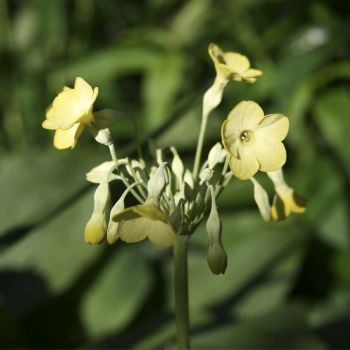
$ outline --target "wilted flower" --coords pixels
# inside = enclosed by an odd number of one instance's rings
[[[306,200],[302,196],[295,192],[293,188],[289,187],[286,183],[284,179],[282,170],[274,172],[269,172],[268,174],[274,184],[276,194],[273,201],[271,214],[274,220],[283,220],[288,217],[292,213],[303,213],[306,209]]]
[[[264,116],[264,112],[258,104],[252,101],[243,101],[234,107],[222,125],[222,141],[224,146],[231,156],[229,165],[234,175],[241,179],[250,179],[258,170],[268,172],[279,170],[283,166],[286,161],[286,151],[281,141],[285,138],[288,132],[289,122],[286,116],[279,114],[272,114]]]
[[[43,128],[53,130],[55,130],[54,141],[54,146],[59,149],[74,148],[85,126],[92,126],[94,119],[92,112],[93,104],[98,94],[98,87],[93,88],[83,79],[77,76],[75,83],[74,88],[64,87],[63,91],[60,92],[49,107],[46,113],[46,119],[42,124]]]
[[[214,63],[217,74],[223,78],[229,80],[241,81],[243,80],[250,83],[254,83],[257,77],[262,75],[262,71],[255,69],[250,68],[250,64],[249,59],[245,56],[241,54],[234,52],[223,52],[218,45],[211,43],[208,48],[209,54]]]

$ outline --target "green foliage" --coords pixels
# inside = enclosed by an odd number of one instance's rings
[[[0,348],[172,348],[175,343],[171,253],[143,243],[137,245],[89,246],[83,243],[83,229],[93,207],[91,189],[84,181],[85,172],[108,157],[102,146],[92,145],[91,136],[85,133],[74,151],[53,151],[51,138],[40,126],[48,104],[63,85],[71,85],[77,75],[101,89],[95,108],[113,108],[124,116],[112,129],[120,152],[128,154],[136,148],[130,142],[135,133],[130,118],[138,122],[146,154],[148,141],[162,146],[175,145],[186,156],[194,148],[200,119],[201,95],[214,78],[214,69],[207,54],[208,43],[216,41],[223,49],[242,52],[250,58],[254,66],[265,72],[256,85],[231,83],[225,91],[223,103],[210,118],[206,151],[220,139],[220,125],[231,109],[239,100],[256,100],[267,113],[281,112],[290,117],[290,132],[287,139],[288,159],[286,180],[309,200],[306,214],[281,223],[263,223],[253,202],[253,189],[249,182],[233,181],[217,205],[223,224],[223,241],[228,257],[228,267],[225,276],[212,276],[206,263],[207,241],[204,226],[200,226],[191,241],[189,262],[192,339],[194,349],[233,348],[350,348],[349,327],[350,263],[350,148],[347,143],[350,126],[350,92],[348,87],[350,64],[348,39],[349,7],[347,2],[303,1],[160,0],[134,1],[78,0],[36,0],[28,1],[0,0],[0,100],[1,205],[0,219]],[[113,194],[120,193],[121,188],[116,187]]]

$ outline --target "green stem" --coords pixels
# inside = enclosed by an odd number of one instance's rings
[[[177,235],[174,247],[175,281],[175,305],[176,319],[177,341],[177,349],[190,349],[189,326],[189,315],[188,292],[188,273],[187,258],[188,236]]]
[[[118,159],[116,153],[115,147],[113,143],[108,146],[110,151],[111,157],[116,166],[116,170],[118,166]],[[130,189],[130,191],[137,200],[141,203],[143,203],[143,200],[134,189]],[[120,175],[124,184],[126,187],[130,186],[130,184],[125,177],[121,171],[120,174]]]
[[[203,113],[202,118],[200,130],[198,140],[193,170],[193,176],[195,180],[197,178],[200,164],[201,156],[203,145],[206,128],[208,119],[208,114]]]
[[[109,148],[112,160],[113,160],[116,165],[118,164],[118,161],[116,153],[114,144],[113,143],[109,145]]]

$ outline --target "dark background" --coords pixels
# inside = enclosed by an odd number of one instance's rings
[[[90,246],[83,244],[83,229],[91,213],[93,187],[85,184],[85,172],[110,157],[105,148],[95,143],[86,131],[74,150],[58,151],[53,149],[51,133],[41,128],[46,108],[63,85],[72,86],[77,75],[101,89],[94,109],[111,108],[125,114],[112,128],[119,155],[130,155],[134,150],[132,118],[140,126],[147,156],[148,145],[176,146],[187,163],[191,166],[200,119],[201,95],[214,79],[214,69],[207,53],[208,44],[213,41],[227,51],[237,51],[247,55],[255,68],[263,69],[264,75],[253,85],[231,82],[225,90],[223,102],[210,119],[205,145],[206,151],[220,139],[220,125],[233,106],[242,99],[257,101],[267,113],[283,113],[290,117],[291,128],[287,139],[288,159],[284,172],[288,183],[309,199],[305,215],[295,215],[282,223],[264,223],[254,205],[251,183],[233,179],[218,203],[223,225],[223,240],[230,264],[224,276],[212,276],[206,263],[207,239],[204,227],[199,228],[191,241],[189,259],[192,342],[195,348],[331,348],[350,348],[350,232],[350,148],[348,143],[350,127],[350,105],[349,6],[347,1],[238,0],[167,0],[127,1],[87,0],[0,0],[0,172],[1,176],[0,265],[0,346],[20,348],[173,348],[175,335],[172,290],[171,251],[158,249],[148,243]],[[262,174],[258,178],[272,192],[272,187]]]

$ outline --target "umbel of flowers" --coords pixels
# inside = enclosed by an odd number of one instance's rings
[[[74,148],[84,128],[88,128],[97,141],[109,148],[112,160],[100,164],[87,173],[87,180],[97,185],[94,197],[94,206],[92,214],[85,227],[85,243],[98,244],[106,240],[110,245],[120,240],[129,243],[134,243],[147,239],[161,247],[168,247],[173,245],[178,235],[191,236],[201,222],[207,217],[206,225],[209,241],[207,263],[214,274],[224,273],[227,266],[227,256],[221,239],[222,229],[216,202],[221,193],[229,183],[233,176],[240,180],[250,180],[253,185],[254,198],[264,221],[285,219],[292,213],[301,213],[305,211],[305,201],[285,182],[282,171],[287,157],[283,141],[288,134],[289,120],[285,115],[277,113],[265,115],[263,109],[255,101],[243,101],[235,105],[222,124],[221,133],[221,142],[215,143],[202,162],[202,151],[207,121],[211,112],[220,104],[225,86],[231,80],[239,82],[254,83],[262,75],[262,71],[251,68],[248,57],[234,52],[224,52],[216,44],[209,44],[209,54],[215,66],[216,76],[212,85],[203,96],[202,121],[192,170],[186,167],[174,146],[169,148],[173,156],[169,159],[164,157],[164,150],[158,149],[152,163],[146,163],[144,159],[117,158],[114,146],[109,129],[100,126],[99,119],[93,114],[93,105],[98,94],[98,88],[93,88],[81,77],[76,78],[74,88],[64,87],[47,109],[43,127],[54,131],[54,146],[59,149]],[[273,182],[276,194],[271,205],[268,194],[254,176],[259,172],[265,172]],[[117,202],[109,204],[110,199],[109,186],[111,181],[121,181],[126,189]],[[125,207],[125,199],[129,194],[137,200],[138,204],[131,207]]]

